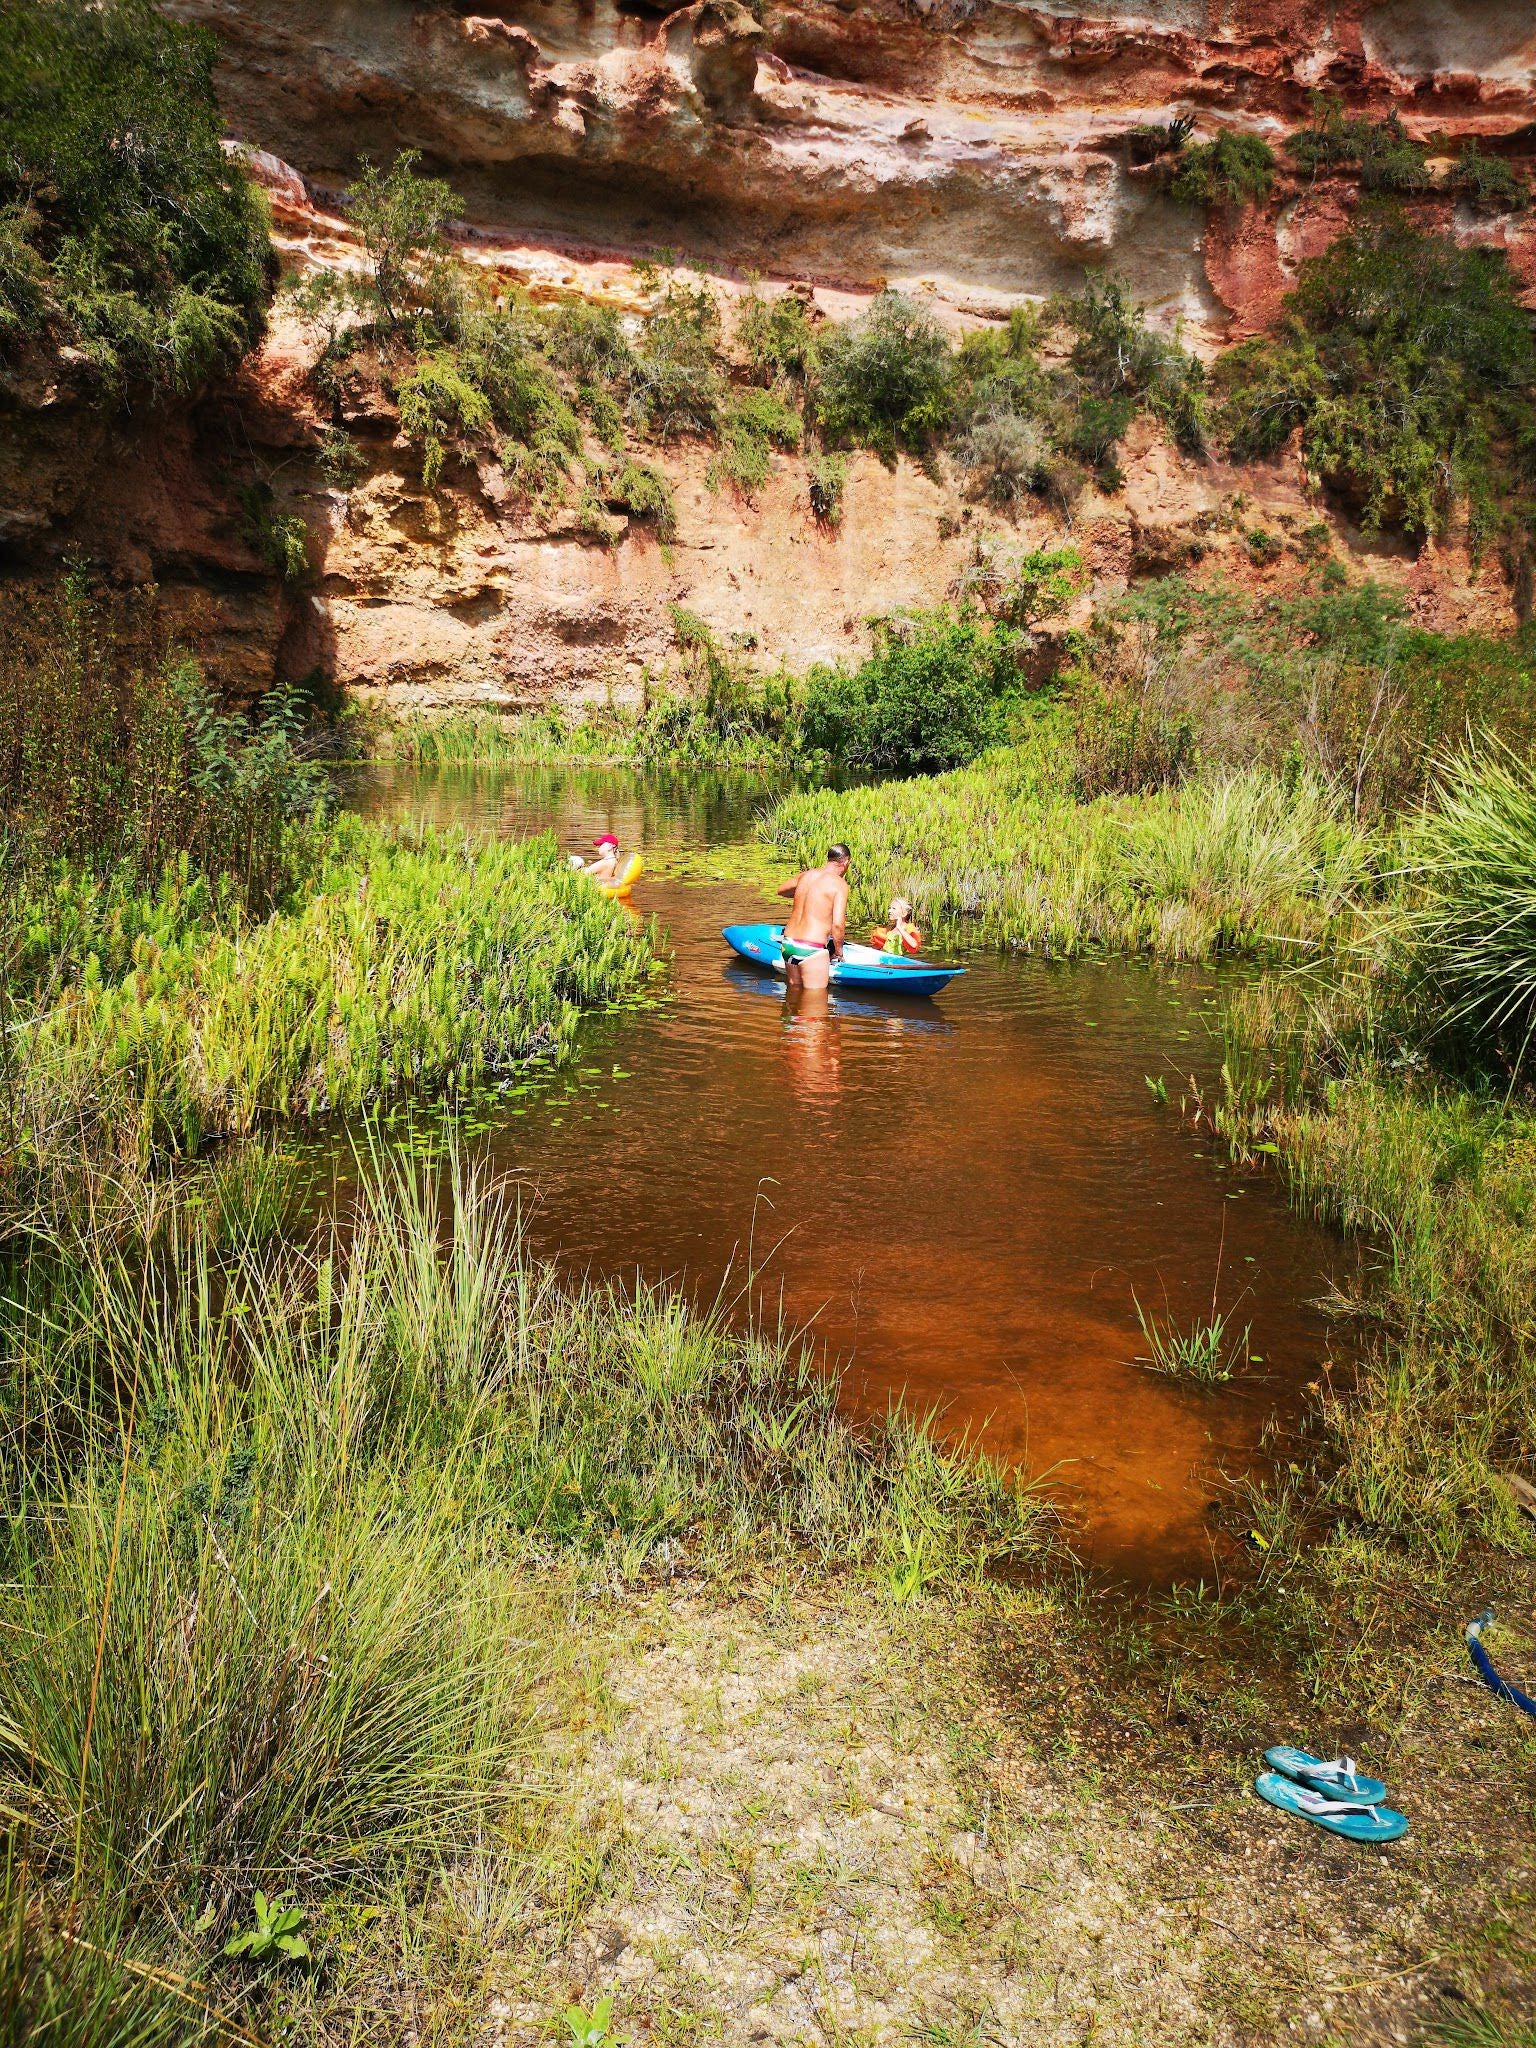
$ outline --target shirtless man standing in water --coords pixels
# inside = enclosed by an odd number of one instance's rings
[[[831,966],[842,957],[848,893],[846,878],[851,856],[848,847],[838,844],[831,846],[823,866],[807,870],[780,887],[778,894],[794,901],[783,931],[781,950],[789,987],[819,989],[828,986]]]

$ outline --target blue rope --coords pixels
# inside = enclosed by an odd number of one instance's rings
[[[1469,1654],[1476,1669],[1489,1689],[1497,1696],[1507,1700],[1531,1716],[1536,1717],[1536,1703],[1522,1691],[1499,1675],[1480,1639],[1482,1629],[1493,1621],[1493,1610],[1488,1608],[1466,1627],[1465,1633]]]

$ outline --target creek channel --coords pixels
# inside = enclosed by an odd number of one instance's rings
[[[1121,1582],[1150,1588],[1217,1573],[1231,1559],[1210,1512],[1233,1476],[1267,1464],[1328,1356],[1329,1326],[1317,1303],[1350,1254],[1333,1236],[1292,1214],[1271,1178],[1233,1168],[1220,1144],[1191,1135],[1177,1108],[1183,1077],[1220,1064],[1209,1027],[1220,989],[1215,975],[1119,961],[1061,963],[967,951],[964,974],[936,1002],[788,993],[727,952],[721,927],[778,915],[762,883],[707,878],[748,841],[767,792],[748,783],[658,780],[611,768],[370,769],[348,799],[368,815],[520,837],[551,829],[566,850],[584,850],[607,828],[649,858],[633,909],[660,922],[671,968],[653,1004],[585,1023],[575,1065],[474,1111],[463,1150],[518,1182],[529,1247],[576,1277],[669,1282],[805,1332],[841,1370],[851,1411],[865,1415],[901,1398],[1045,1483],[1062,1504],[1078,1556]],[[1184,1328],[1209,1316],[1213,1298],[1249,1344],[1230,1381],[1204,1388],[1149,1371],[1138,1309]],[[1162,1076],[1172,1101],[1160,1103],[1147,1081]]]

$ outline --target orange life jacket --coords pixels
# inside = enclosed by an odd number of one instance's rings
[[[916,928],[909,925],[903,934],[892,927],[876,927],[871,936],[871,944],[880,951],[894,954],[903,953],[912,957],[921,953],[922,935]]]

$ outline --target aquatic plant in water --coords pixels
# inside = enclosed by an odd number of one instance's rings
[[[1149,1352],[1135,1361],[1170,1377],[1191,1379],[1206,1385],[1226,1382],[1248,1358],[1252,1326],[1244,1324],[1239,1332],[1231,1318],[1219,1312],[1181,1328],[1171,1317],[1160,1318],[1147,1312],[1138,1298],[1135,1302],[1138,1322]]]

